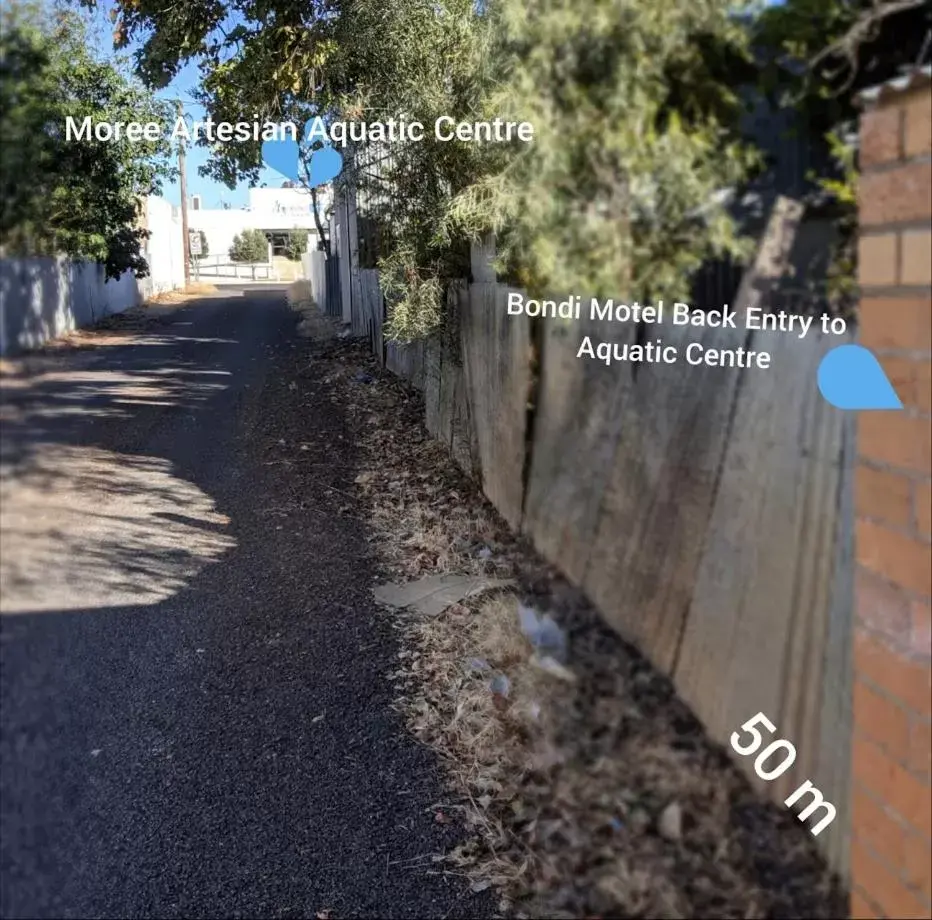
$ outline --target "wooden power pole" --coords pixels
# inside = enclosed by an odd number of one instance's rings
[[[180,139],[178,155],[178,161],[180,177],[180,186],[181,208],[183,243],[183,253],[185,288],[190,285],[190,241],[188,223],[188,207],[186,177],[185,145],[184,140]],[[177,101],[177,108],[178,116],[183,118],[183,107],[181,101]]]

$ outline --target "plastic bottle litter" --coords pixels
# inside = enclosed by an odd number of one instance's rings
[[[519,621],[521,630],[538,652],[543,656],[549,657],[560,663],[565,663],[567,656],[567,640],[564,632],[548,613],[541,616],[534,609],[523,604],[519,603],[518,608]]]
[[[576,683],[576,677],[570,670],[550,655],[539,655],[535,654],[530,661],[531,665],[556,677],[568,683]]]
[[[661,836],[670,841],[677,841],[681,839],[682,835],[682,809],[678,802],[674,801],[667,805],[661,813],[658,820],[658,829]]]
[[[509,678],[503,674],[498,674],[490,681],[490,690],[495,694],[505,698],[509,696],[511,685]]]

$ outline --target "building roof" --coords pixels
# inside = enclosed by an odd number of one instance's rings
[[[908,73],[864,90],[858,94],[857,101],[862,105],[875,105],[893,96],[927,86],[932,85],[932,64],[927,66],[914,68]]]

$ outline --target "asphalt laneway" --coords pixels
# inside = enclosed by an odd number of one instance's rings
[[[97,348],[36,359],[29,376],[3,380],[1,616],[0,620],[2,913],[3,917],[316,917],[458,917],[490,915],[489,902],[436,872],[430,856],[454,844],[458,829],[435,821],[431,805],[444,799],[435,760],[403,732],[386,675],[396,655],[392,631],[370,601],[372,573],[365,522],[346,508],[355,473],[353,444],[340,405],[330,401],[280,290],[210,298],[179,308],[156,326]]]

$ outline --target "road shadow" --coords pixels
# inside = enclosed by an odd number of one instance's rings
[[[357,463],[351,431],[294,329],[297,318],[276,292],[194,306],[120,344],[41,361],[2,392],[2,613],[0,620],[2,916],[119,917],[312,916],[459,917],[492,915],[485,895],[470,896],[463,881],[437,872],[433,858],[462,838],[457,826],[433,820],[443,796],[433,756],[401,732],[387,675],[396,659],[395,635],[373,606],[367,530],[349,497]]]

